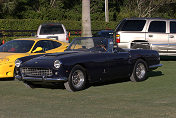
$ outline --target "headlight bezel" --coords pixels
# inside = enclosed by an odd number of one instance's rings
[[[15,61],[15,67],[19,68],[21,66],[22,62],[21,60],[17,59]]]
[[[54,67],[57,69],[59,69],[62,64],[59,60],[55,60],[54,63]]]

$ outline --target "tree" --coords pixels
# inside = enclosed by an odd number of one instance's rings
[[[82,0],[82,37],[91,37],[92,36],[91,27],[90,11],[90,0]]]
[[[0,1],[1,6],[2,4],[2,12],[7,14],[11,14],[14,10],[16,6],[16,1],[14,0],[3,0],[5,1],[1,0]]]
[[[105,0],[105,22],[109,22],[109,17],[108,4],[108,0]]]
[[[158,1],[154,0],[131,0],[127,2],[128,6],[130,9],[131,10],[133,10],[138,17],[152,17],[152,14],[156,12],[157,12],[158,9],[164,5],[174,3],[176,2],[175,0],[156,0]]]

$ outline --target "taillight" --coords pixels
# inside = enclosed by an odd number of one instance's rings
[[[120,43],[120,35],[118,34],[116,34],[116,43]]]

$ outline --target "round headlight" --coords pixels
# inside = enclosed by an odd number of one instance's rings
[[[15,62],[15,66],[17,67],[21,67],[20,66],[22,62],[22,60],[21,62],[18,58]]]
[[[54,67],[56,68],[60,68],[61,64],[62,63],[58,60],[57,59],[54,63]]]

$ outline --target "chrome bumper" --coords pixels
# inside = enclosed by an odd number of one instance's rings
[[[14,77],[20,81],[36,81],[43,82],[41,81],[50,82],[59,82],[66,81],[69,80],[65,77],[59,78],[49,78],[43,77],[39,78],[35,77],[24,77],[17,75]]]
[[[159,67],[163,66],[163,64],[159,64],[150,66],[149,65],[149,69],[155,69]]]

